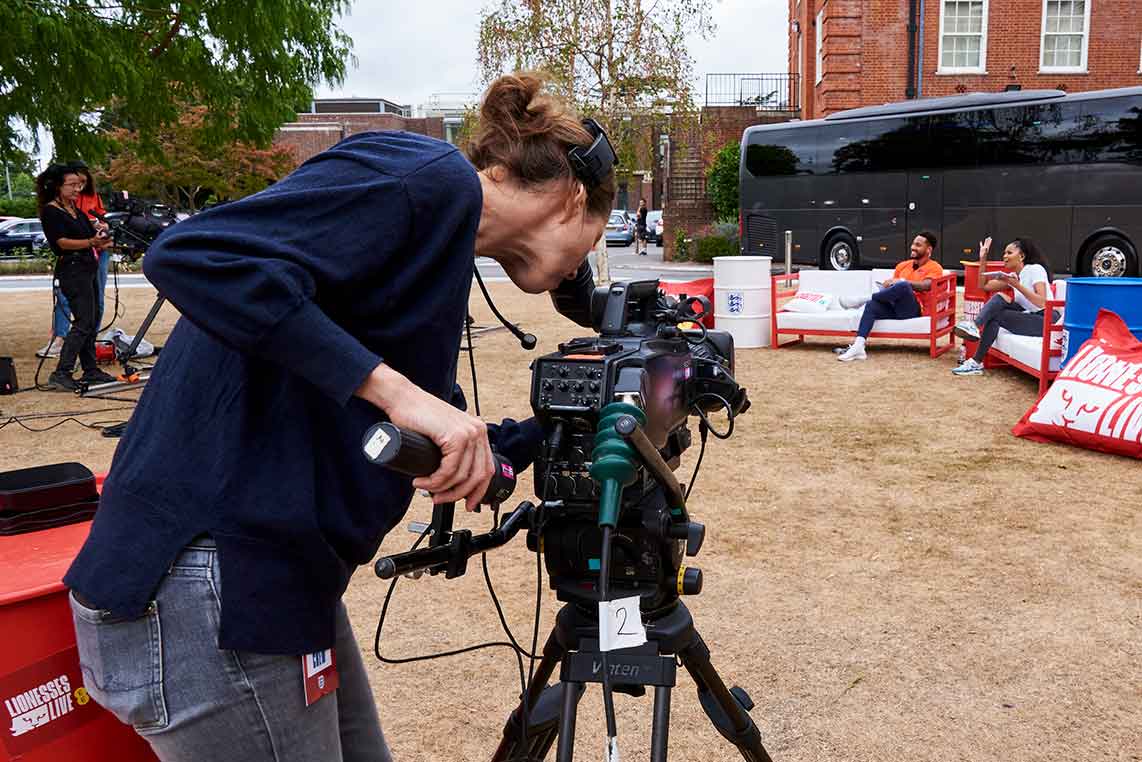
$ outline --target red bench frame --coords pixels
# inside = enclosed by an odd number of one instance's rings
[[[923,309],[923,315],[931,318],[931,327],[928,335],[930,357],[936,358],[955,347],[954,327],[956,312],[956,274],[950,273],[933,280],[931,290],[915,293]],[[779,329],[777,324],[778,300],[796,295],[799,282],[797,274],[790,276],[773,274],[771,289],[771,347],[775,349],[784,346],[791,346],[802,342],[806,336],[856,336],[856,330],[808,329],[795,328]],[[873,331],[868,338],[912,339],[923,339],[925,334]],[[797,340],[782,343],[779,335],[797,335]],[[937,328],[941,317],[948,319],[945,327]],[[948,343],[940,345],[939,340],[946,336],[950,339]],[[937,307],[943,302],[943,309]]]

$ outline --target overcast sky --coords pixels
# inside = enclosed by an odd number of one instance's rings
[[[353,38],[358,67],[348,73],[344,85],[336,90],[320,87],[317,97],[378,97],[413,106],[424,104],[433,93],[478,92],[479,84],[475,58],[480,8],[494,6],[497,0],[439,0],[397,3],[392,0],[356,0],[351,14],[342,20],[341,26]],[[706,73],[783,73],[786,69],[786,46],[787,0],[714,0],[713,15],[717,30],[709,40],[694,39],[690,48],[695,62],[696,100],[702,100]]]

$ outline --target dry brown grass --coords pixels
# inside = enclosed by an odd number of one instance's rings
[[[1014,439],[1009,428],[1035,399],[1035,381],[1011,370],[963,380],[951,377],[952,357],[930,360],[922,348],[874,342],[868,362],[842,366],[820,342],[790,349],[741,351],[737,374],[755,403],[730,442],[711,441],[692,500],[692,511],[709,529],[699,562],[706,574],[706,591],[688,603],[725,679],[750,691],[767,746],[775,760],[1142,760],[1142,526],[1142,481],[1136,461]],[[363,568],[346,596],[366,657],[387,734],[399,760],[477,760],[489,757],[518,692],[514,661],[505,649],[402,667],[380,665],[371,655],[373,631],[386,585]],[[502,637],[475,565],[466,577],[451,581],[427,578],[398,585],[382,645],[385,655],[405,656]],[[0,469],[74,459],[101,471],[109,466],[115,442],[69,423],[48,434],[31,434],[12,425],[0,430]],[[530,357],[503,330],[476,339],[481,399],[486,418],[526,415]],[[48,323],[47,294],[4,295],[0,310],[0,354],[15,355],[23,383],[30,384],[34,349],[43,343]],[[680,673],[670,738],[673,760],[731,760],[735,755],[702,715],[687,675]],[[516,637],[529,637],[536,565],[520,539],[488,559]],[[498,284],[492,287],[503,310],[539,335],[541,350],[580,331],[552,312],[547,301]],[[648,759],[650,699],[617,698],[623,759]],[[0,400],[3,415],[119,406],[30,392]],[[583,760],[601,755],[603,730],[600,691],[591,688],[580,707],[578,749]],[[143,290],[125,291],[129,332],[141,320],[153,295]],[[412,536],[395,531],[382,546],[385,553],[406,549]],[[557,605],[545,591],[540,638],[546,633]],[[159,343],[175,319],[168,306],[153,332]],[[418,498],[408,518],[427,520],[430,506]],[[491,317],[476,294],[472,310],[485,325]],[[459,523],[482,528],[489,517],[473,516]],[[696,452],[690,452],[679,472],[688,476]]]

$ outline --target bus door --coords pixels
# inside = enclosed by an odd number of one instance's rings
[[[906,245],[910,246],[912,240],[922,231],[926,230],[936,234],[937,238],[942,238],[943,206],[943,191],[942,174],[934,172],[910,172],[908,178],[907,215],[907,236]],[[942,250],[938,249],[935,256],[938,261],[943,261]],[[906,251],[901,259],[908,257]]]
[[[900,171],[864,174],[862,190],[859,200],[861,207],[861,220],[859,248],[862,265],[868,267],[893,266],[907,256],[908,247],[906,242],[907,224],[906,202],[907,176]]]

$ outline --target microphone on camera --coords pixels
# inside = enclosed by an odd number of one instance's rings
[[[532,333],[526,333],[515,324],[507,320],[496,308],[484,283],[481,276],[477,264],[474,268],[474,272],[476,279],[485,299],[494,315],[505,328],[519,340],[522,348],[526,350],[530,350],[534,349],[537,343],[537,339]]]

